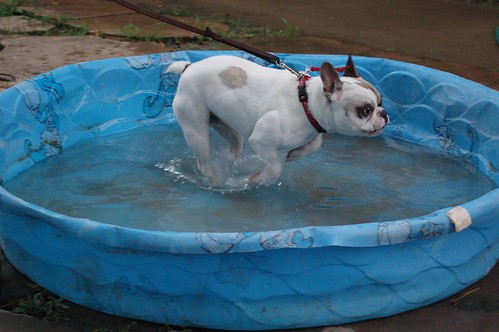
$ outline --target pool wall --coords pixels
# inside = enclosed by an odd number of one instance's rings
[[[275,329],[330,325],[387,316],[433,303],[462,290],[487,274],[499,258],[499,188],[461,206],[464,210],[456,219],[458,230],[447,215],[453,206],[418,218],[343,226],[313,227],[264,232],[226,233],[183,233],[139,231],[61,215],[21,200],[0,187],[0,245],[13,265],[38,284],[71,301],[112,314],[164,323],[222,329]],[[263,65],[269,64],[240,52],[189,51],[95,61],[66,66],[30,79],[0,93],[0,185],[32,166],[78,142],[151,124],[167,124],[175,121],[170,108],[178,78],[164,70],[178,58],[193,61],[221,53],[246,57]],[[383,59],[355,57],[360,74],[376,86],[384,96],[384,106],[393,120],[384,133],[466,159],[499,185],[499,93],[458,76],[411,64]],[[297,70],[327,61],[338,67],[346,64],[346,56],[280,54],[286,63]]]

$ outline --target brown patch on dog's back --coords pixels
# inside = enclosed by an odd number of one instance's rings
[[[219,74],[223,84],[228,87],[233,89],[240,88],[246,85],[247,79],[247,73],[242,68],[234,66],[230,66]]]

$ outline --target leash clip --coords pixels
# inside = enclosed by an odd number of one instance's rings
[[[293,74],[299,79],[304,75],[304,74],[297,71],[287,65],[281,60],[279,58],[279,62],[276,64],[280,67],[287,70]]]

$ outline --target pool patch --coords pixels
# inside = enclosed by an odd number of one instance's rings
[[[447,215],[450,220],[455,226],[455,232],[459,232],[465,229],[472,224],[472,222],[471,217],[468,211],[464,208],[460,206],[457,206],[447,212]]]

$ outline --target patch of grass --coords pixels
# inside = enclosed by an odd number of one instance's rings
[[[133,24],[129,23],[129,24],[125,26],[118,29],[118,33],[127,39],[134,40],[140,38],[141,38],[141,28]]]
[[[243,22],[240,17],[241,16],[238,16],[234,19],[233,19],[226,21],[226,25],[227,23],[229,26],[230,31],[234,33],[239,33],[244,32],[250,30],[247,23]]]
[[[44,34],[44,35],[51,36],[83,36],[88,34],[89,33],[87,24],[84,24],[80,27],[69,25],[65,23],[59,22],[54,23],[54,28],[47,30]]]
[[[248,39],[258,35],[270,36],[273,34],[272,30],[268,27],[251,27],[238,16],[234,19],[226,20],[223,22],[229,26],[229,32],[219,32],[219,34],[225,37],[230,38],[241,38]]]
[[[52,17],[42,16],[36,15],[32,17],[35,19],[36,19],[44,24],[49,25],[49,24],[56,25],[63,25],[67,23],[71,18],[66,16]]]
[[[19,12],[18,11],[17,7],[23,4],[24,0],[3,0],[0,4],[0,17],[12,16],[17,14]]]
[[[118,29],[118,34],[126,40],[133,41],[143,41],[160,42],[164,42],[165,38],[161,35],[160,30],[164,24],[158,24],[154,26],[152,33],[148,34],[144,33],[140,27],[133,24],[129,24],[125,26]]]
[[[285,26],[285,28],[278,31],[278,35],[291,38],[292,37],[296,37],[299,33],[299,29],[298,27],[291,24],[284,18],[281,18],[281,19]]]
[[[29,295],[25,298],[20,300],[17,304],[17,306],[11,311],[15,313],[23,314],[43,319],[49,321],[58,321],[62,320],[65,316],[65,310],[69,308],[63,303],[64,299],[60,298],[56,298],[50,295],[47,295],[43,292],[39,292],[33,295]]]
[[[276,36],[285,37],[296,37],[299,33],[299,28],[293,25],[287,20],[285,18],[281,18],[284,25],[284,28],[276,31],[271,28],[267,26],[263,27],[251,27],[238,16],[234,19],[224,22],[229,25],[230,31],[227,33],[220,33],[223,35],[228,37],[243,38],[248,39],[257,36],[272,37]]]
[[[51,36],[83,36],[88,34],[88,25],[84,24],[80,27],[73,26],[66,23],[74,18],[62,15],[64,16],[52,17],[42,16],[38,16],[32,17],[38,20],[45,24],[54,26],[55,27],[49,30],[44,34]]]

